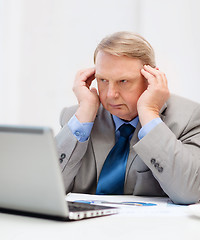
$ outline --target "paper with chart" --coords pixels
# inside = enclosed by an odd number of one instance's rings
[[[169,198],[163,197],[146,197],[142,196],[124,195],[117,195],[113,196],[107,195],[97,195],[85,194],[69,193],[66,197],[66,201],[72,201],[85,202],[91,204],[103,205],[110,206],[118,207],[119,209],[120,215],[148,216],[184,216],[189,215],[188,206],[184,205],[179,205],[173,204]]]

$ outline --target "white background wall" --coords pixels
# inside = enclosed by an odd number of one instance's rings
[[[200,96],[199,92],[200,84],[199,70],[200,40],[199,16],[200,5],[199,1],[190,0],[76,0],[0,0],[0,124],[48,125],[54,129],[55,135],[59,129],[59,115],[62,108],[77,103],[71,89],[76,71],[81,68],[93,66],[93,52],[98,42],[106,35],[116,31],[127,30],[139,33],[148,39],[156,51],[158,67],[167,73],[170,91],[200,102]]]

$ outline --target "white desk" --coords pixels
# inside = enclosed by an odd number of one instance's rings
[[[170,240],[200,240],[200,219],[189,215],[179,215],[175,216],[168,214],[161,216],[156,213],[154,217],[152,212],[146,216],[143,214],[140,216],[132,214],[122,214],[79,221],[69,222],[61,222],[49,220],[6,214],[0,214],[0,239],[3,240],[50,240],[54,239],[56,240],[69,239],[78,240],[83,239],[92,240],[117,239],[124,240],[128,239],[151,240]]]

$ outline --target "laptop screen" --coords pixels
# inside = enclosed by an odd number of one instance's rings
[[[44,127],[0,126],[0,190],[1,194],[0,201],[0,208],[4,208],[9,209],[34,213],[65,217],[68,217],[68,209],[64,198],[65,194],[57,153],[52,132],[50,128]]]

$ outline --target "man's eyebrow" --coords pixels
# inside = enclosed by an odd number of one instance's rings
[[[125,75],[120,77],[116,80],[124,80],[135,79],[139,77],[140,76],[134,75]],[[106,77],[99,74],[95,74],[95,78],[104,79],[106,80],[107,78]]]
[[[95,74],[95,77],[102,78],[102,76],[98,74]]]
[[[105,76],[97,74],[95,74],[95,78],[107,80],[109,79],[105,77]]]

